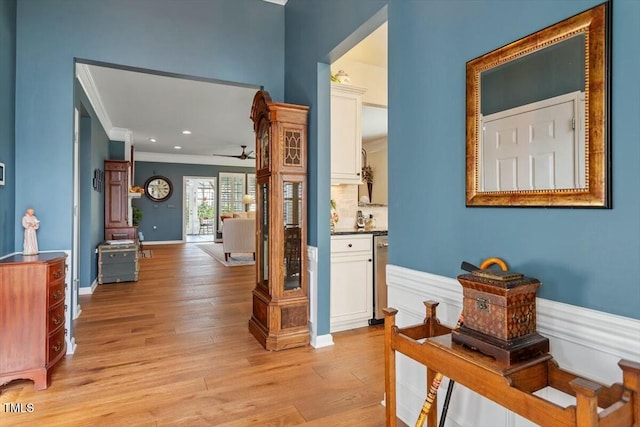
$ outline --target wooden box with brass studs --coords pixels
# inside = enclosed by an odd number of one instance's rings
[[[452,338],[454,342],[468,346],[508,364],[514,363],[549,351],[549,340],[536,333],[536,292],[541,284],[537,279],[518,275],[513,278],[497,277],[482,273],[476,274],[458,275],[458,280],[463,287],[463,308],[464,322],[461,327],[452,332]]]
[[[138,281],[139,263],[138,257],[139,251],[139,247],[137,243],[129,244],[102,244],[98,246],[98,283],[103,284]]]

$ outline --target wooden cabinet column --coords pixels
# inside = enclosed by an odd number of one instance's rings
[[[256,286],[253,292],[253,309],[248,329],[267,350],[277,350],[308,345],[310,338],[308,325],[309,305],[306,269],[307,203],[307,125],[308,107],[289,104],[272,102],[268,92],[258,91],[254,98],[251,112],[256,138],[256,200],[257,204],[256,227]]]
[[[129,225],[128,217],[129,213],[129,173],[130,163],[127,161],[108,160],[104,162],[105,176],[105,199],[104,203],[105,213],[105,240],[116,240],[127,239],[136,240],[137,237],[136,228]]]

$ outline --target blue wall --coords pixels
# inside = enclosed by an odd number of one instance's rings
[[[285,102],[310,106],[308,136],[308,225],[308,244],[318,248],[318,322],[316,329],[319,335],[329,333],[330,291],[329,287],[330,241],[329,219],[330,211],[330,136],[329,65],[368,35],[386,20],[385,0],[359,0],[355,1],[329,0],[317,1],[289,0],[286,6],[285,63]]]
[[[26,206],[34,206],[43,225],[39,232],[39,242],[41,250],[71,248],[72,230],[72,150],[74,58],[78,58],[265,87],[275,100],[282,100],[284,91],[284,8],[261,0],[235,0],[185,1],[163,0],[68,0],[62,1],[30,0],[17,3],[16,163],[23,166],[16,171],[15,218],[20,218]],[[14,231],[20,228],[18,219],[14,219]],[[21,244],[16,236],[14,245]]]
[[[543,283],[538,295],[544,298],[640,319],[640,200],[638,196],[640,148],[637,139],[640,132],[640,83],[635,75],[640,64],[640,52],[636,45],[640,37],[640,2],[633,0],[615,1],[613,13],[613,91],[612,96],[613,210],[571,209],[465,208],[465,61],[596,5],[599,1],[550,2],[535,0],[513,2],[495,1],[467,2],[463,14],[454,2],[438,1],[416,2],[396,2],[390,5],[389,118],[389,163],[390,189],[404,182],[419,183],[421,198],[412,197],[417,188],[399,188],[390,201],[390,259],[393,264],[452,277],[458,274],[461,259],[476,262],[491,256],[503,256],[513,269],[540,279]],[[416,233],[416,224],[427,225],[421,233]]]
[[[138,230],[143,233],[145,242],[156,241],[182,241],[183,223],[183,176],[218,177],[220,172],[255,173],[255,168],[209,165],[166,163],[136,161],[134,184],[143,187],[147,179],[154,175],[161,175],[169,178],[173,186],[172,194],[169,199],[163,202],[155,202],[144,196],[133,201],[133,205],[142,210],[143,214]],[[215,212],[219,212],[217,206]]]
[[[5,185],[0,187],[0,257],[7,254],[14,252],[15,226],[16,221],[15,212],[15,150],[14,146],[15,136],[14,115],[15,95],[15,65],[16,9],[15,0],[0,0],[0,56],[0,163],[5,163]],[[19,218],[23,217],[21,212]]]
[[[291,0],[283,7],[258,0],[221,0],[178,2],[171,0],[67,0],[63,1],[29,0],[17,4],[15,119],[15,162],[8,172],[12,182],[0,190],[0,216],[15,199],[12,231],[0,221],[2,254],[21,246],[20,218],[26,206],[34,206],[43,225],[38,237],[42,250],[71,248],[72,189],[73,64],[76,57],[136,67],[264,86],[274,99],[311,106],[309,125],[309,244],[319,247],[319,333],[329,332],[329,159],[329,65],[389,17],[389,185],[390,263],[455,278],[461,259],[477,262],[489,256],[503,256],[513,268],[543,280],[542,297],[640,319],[640,199],[636,193],[640,182],[640,121],[640,83],[636,75],[640,65],[640,1],[615,0],[613,42],[613,210],[464,208],[465,62],[480,55],[597,4],[598,0],[551,2],[544,0],[489,0],[462,2],[442,0],[327,0],[321,1]],[[13,1],[0,2],[2,47],[12,51]],[[11,59],[0,59],[1,101],[11,101]],[[12,157],[11,123],[2,115],[0,155]]]
[[[573,209],[465,208],[465,62],[600,3],[596,0],[553,2],[542,0],[503,1],[493,0],[463,2],[443,0],[392,0],[388,1],[389,54],[389,189],[389,262],[395,265],[456,278],[462,259],[477,263],[490,256],[502,256],[513,269],[541,279],[540,297],[640,319],[640,166],[640,119],[640,81],[636,74],[640,66],[640,3],[636,0],[616,0],[613,14],[613,91],[612,96],[613,210]],[[286,101],[311,104],[310,131],[310,244],[318,246],[320,263],[328,266],[329,158],[326,64],[336,58],[329,54],[344,47],[341,41],[375,13],[377,3],[368,0],[312,2],[291,0],[286,4]],[[319,309],[324,320],[328,317],[328,272],[319,271]]]

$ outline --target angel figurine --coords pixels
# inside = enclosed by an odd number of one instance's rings
[[[25,230],[24,232],[23,255],[34,255],[38,254],[38,245],[37,240],[36,231],[39,227],[39,221],[34,214],[35,212],[33,208],[28,208],[22,220],[22,224]]]

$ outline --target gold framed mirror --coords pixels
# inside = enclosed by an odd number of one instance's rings
[[[610,32],[608,3],[604,3],[470,61],[466,65],[466,206],[549,207],[580,207],[611,208],[609,107],[610,87]]]

